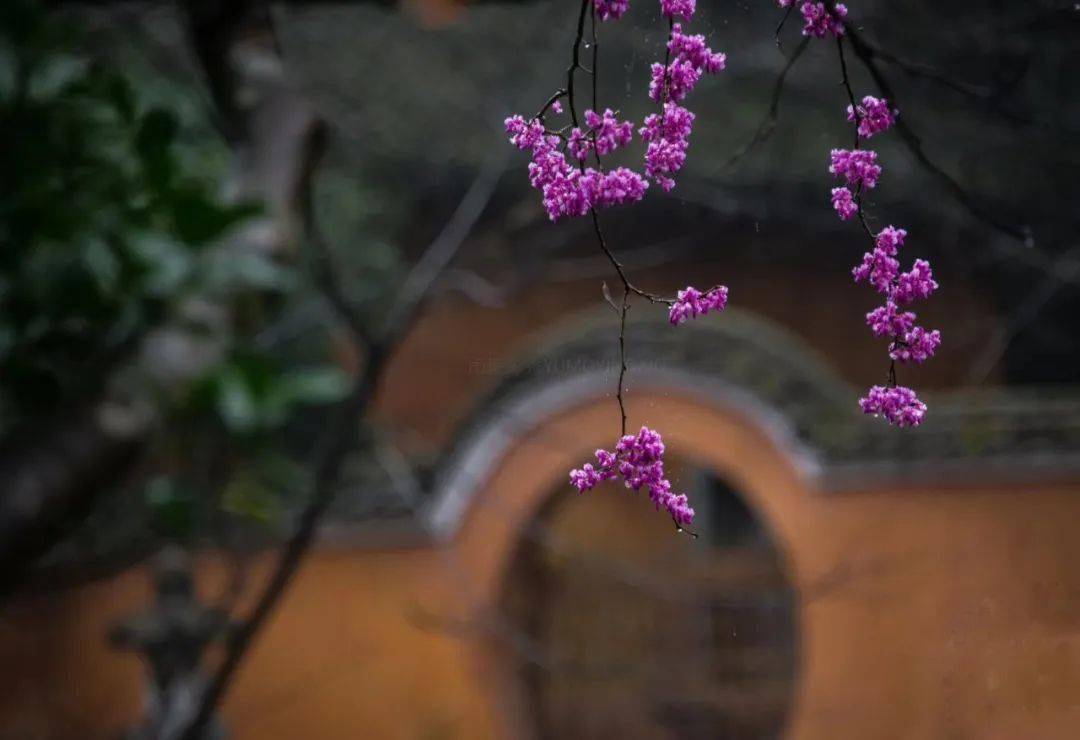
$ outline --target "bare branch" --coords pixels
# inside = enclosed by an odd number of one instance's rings
[[[507,155],[502,147],[488,157],[479,174],[440,233],[429,246],[407,276],[396,302],[388,318],[383,340],[395,341],[409,325],[433,285],[456,255],[465,239],[472,230],[487,206],[506,167]]]
[[[739,162],[752,151],[771,137],[778,121],[779,106],[785,87],[786,79],[790,71],[809,45],[809,37],[804,37],[789,57],[777,77],[774,83],[769,106],[765,115],[749,141],[742,147],[734,153],[720,167],[721,171],[727,170]]]

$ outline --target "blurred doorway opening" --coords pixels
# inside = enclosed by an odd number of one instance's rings
[[[538,738],[721,738],[735,740],[782,737],[793,702],[797,669],[797,621],[795,592],[785,574],[782,558],[765,527],[735,490],[711,473],[672,459],[673,484],[689,493],[696,509],[698,540],[676,535],[669,519],[652,511],[647,495],[611,485],[580,496],[560,487],[523,532],[504,585],[501,605],[514,639],[505,640],[506,657],[519,678],[531,724]]]

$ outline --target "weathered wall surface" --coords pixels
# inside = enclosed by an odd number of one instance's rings
[[[789,732],[791,738],[1074,738],[1080,717],[1080,539],[1074,535],[1080,512],[1080,484],[1007,485],[974,478],[964,487],[881,490],[869,480],[862,490],[840,494],[817,491],[759,428],[733,413],[641,389],[634,398],[634,418],[667,430],[670,449],[713,468],[745,494],[776,539],[800,594],[800,677]],[[527,523],[584,452],[609,442],[613,417],[610,400],[601,400],[560,416],[515,445],[481,486],[455,539],[444,546],[378,550],[325,546],[308,562],[233,689],[225,713],[236,738],[349,738],[508,737],[527,734],[515,679],[482,626],[485,609],[495,603],[522,524]],[[0,737],[105,738],[137,714],[141,675],[136,660],[107,650],[102,635],[109,621],[147,603],[144,575],[132,572],[109,582],[21,603],[3,614],[0,636]],[[219,573],[210,562],[203,567],[209,590]],[[641,517],[654,517],[642,501]]]

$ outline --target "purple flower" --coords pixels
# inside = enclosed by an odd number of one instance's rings
[[[686,20],[690,20],[696,9],[696,0],[660,0],[660,6],[663,15],[669,18],[681,17]]]
[[[858,207],[853,199],[853,195],[847,187],[838,187],[832,189],[831,194],[832,204],[834,209],[842,220],[848,220],[857,213]]]
[[[911,303],[919,299],[926,299],[937,289],[938,284],[933,278],[930,264],[925,260],[917,259],[914,263],[912,269],[898,276],[893,298],[899,304],[903,305]]]
[[[855,282],[868,281],[880,294],[888,294],[899,271],[899,261],[894,258],[887,249],[879,246],[871,252],[864,253],[863,262],[852,270]]]
[[[511,134],[510,142],[522,150],[530,150],[535,152],[539,149],[544,149],[548,147],[543,122],[536,120],[527,123],[521,115],[515,115],[505,119],[506,133]]]
[[[629,8],[629,0],[594,0],[595,8],[598,16],[601,21],[606,21],[610,19],[619,19]]]
[[[906,311],[901,312],[893,301],[889,300],[886,304],[866,313],[866,322],[876,337],[890,337],[903,336],[913,329],[916,317],[914,313]]]
[[[574,127],[569,135],[567,143],[567,150],[576,158],[581,161],[587,159],[593,147],[593,142],[589,139],[587,134],[577,127]]]
[[[637,201],[643,199],[648,183],[642,175],[624,167],[605,173],[591,168],[582,171],[568,162],[565,154],[558,149],[560,138],[546,134],[542,123],[538,120],[527,122],[519,115],[506,118],[506,128],[511,142],[520,148],[532,150],[532,160],[528,167],[530,184],[541,192],[543,204],[552,222],[564,217],[584,216],[593,208],[603,208]],[[592,111],[586,111],[586,119],[592,128],[588,135],[575,127],[566,141],[568,152],[583,161],[594,146],[600,151],[607,152],[630,141],[633,131],[633,123],[617,121],[613,112],[608,110],[601,116]],[[595,143],[590,139],[591,134],[597,137]]]
[[[898,252],[899,248],[902,247],[907,234],[906,229],[898,229],[890,225],[881,230],[875,238],[875,243],[877,247],[882,249],[891,256],[895,256]]]
[[[862,104],[853,109],[851,105],[847,106],[848,121],[855,121],[856,112],[858,116],[858,134],[864,138],[869,138],[878,133],[885,131],[893,125],[898,111],[890,109],[886,100],[867,96],[862,99]]]
[[[671,59],[667,67],[659,63],[652,64],[649,91],[650,98],[657,102],[680,101],[695,87],[703,74],[715,74],[724,69],[726,65],[726,54],[714,52],[705,44],[704,35],[683,35],[681,23],[674,23],[668,43]]]
[[[670,481],[665,476],[663,457],[666,448],[659,433],[643,426],[638,434],[624,436],[617,442],[614,452],[601,449],[596,451],[597,467],[587,463],[580,469],[572,470],[569,475],[571,484],[581,492],[589,491],[601,482],[621,476],[626,487],[636,491],[646,486],[657,510],[664,508],[679,526],[691,524],[695,514],[685,495],[672,493]]]
[[[587,170],[582,182],[586,199],[595,207],[604,208],[641,201],[649,184],[640,174],[622,166],[606,173],[602,173],[592,169]]]
[[[940,344],[941,338],[939,330],[927,331],[922,327],[915,326],[901,337],[895,339],[890,350],[890,357],[895,360],[906,363],[912,362],[919,364],[932,357]]]
[[[719,312],[724,310],[727,304],[728,296],[728,288],[724,286],[716,286],[704,293],[689,285],[687,288],[678,292],[676,301],[669,308],[669,319],[672,325],[677,326],[686,321],[708,313],[712,311]]]
[[[687,61],[696,68],[710,74],[715,74],[724,69],[726,65],[726,54],[713,52],[706,44],[704,36],[700,34],[692,35],[683,34],[681,23],[674,23],[668,45],[673,58],[680,58]]]
[[[668,193],[676,184],[670,175],[680,170],[685,162],[688,141],[695,115],[674,103],[670,102],[665,105],[663,114],[653,114],[647,117],[639,133],[647,145],[645,159],[645,172],[647,176],[658,182],[664,191]]]
[[[849,186],[863,186],[867,188],[874,188],[881,173],[881,167],[876,164],[877,155],[875,151],[857,149],[853,150],[833,149],[831,153],[829,171],[836,176],[844,178]]]
[[[663,98],[667,100],[680,101],[690,92],[700,79],[701,75],[701,70],[693,65],[690,61],[676,58],[666,68],[661,63],[652,63],[651,68],[651,78],[649,88],[649,97],[658,103]]]
[[[805,23],[802,32],[804,36],[811,36],[817,38],[823,38],[830,33],[835,36],[841,36],[844,32],[844,26],[842,21],[847,15],[847,7],[839,2],[835,4],[835,13],[830,11],[824,2],[804,2],[800,9]]]
[[[617,148],[625,146],[632,140],[634,126],[631,121],[619,121],[612,109],[606,109],[602,116],[591,110],[586,110],[584,116],[586,123],[592,130],[597,152],[601,155],[606,155]]]
[[[859,401],[860,406],[864,413],[885,418],[891,424],[901,427],[911,427],[920,425],[926,411],[926,405],[917,398],[915,392],[909,388],[898,386],[891,387],[873,386],[868,392],[867,396]]]

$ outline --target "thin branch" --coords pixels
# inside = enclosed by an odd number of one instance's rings
[[[967,375],[967,383],[972,384],[983,384],[1004,356],[1012,340],[1024,329],[1031,324],[1042,310],[1054,297],[1062,287],[1068,284],[1080,274],[1080,262],[1076,258],[1079,247],[1068,251],[1056,261],[1053,269],[1048,270],[1042,282],[1033,289],[1005,324],[998,331],[998,340],[996,344],[987,343],[983,351],[972,364]]]
[[[953,198],[971,214],[996,230],[1022,242],[1028,248],[1035,244],[1030,226],[1010,223],[1001,219],[962,186],[955,178],[929,157],[924,148],[921,140],[908,123],[906,117],[898,117],[894,126],[901,139],[919,164],[944,185]],[[854,52],[871,76],[882,95],[894,106],[900,107],[894,88],[877,63],[874,50],[856,30],[852,22],[845,25],[845,36],[849,41]]]
[[[366,354],[363,366],[349,394],[336,410],[315,460],[315,476],[309,501],[300,515],[296,528],[279,553],[274,571],[248,617],[237,628],[226,645],[224,658],[202,697],[197,714],[182,736],[183,740],[198,740],[226,692],[255,638],[285,593],[314,541],[319,525],[335,496],[342,465],[353,444],[358,424],[369,406],[394,348],[411,326],[439,276],[456,254],[490,199],[504,166],[502,157],[492,157],[438,237],[434,240],[410,273],[388,317],[385,330],[377,335],[362,329],[356,331],[356,340],[366,342]],[[346,301],[330,300],[350,328],[363,326],[362,319],[355,315]],[[314,217],[308,216],[307,222],[314,226]]]
[[[929,65],[902,58],[863,38],[862,42],[871,54],[886,63],[893,65],[909,75],[931,81],[978,103],[986,105],[987,109],[1010,123],[1021,125],[1048,128],[1053,126],[1048,122],[1030,118],[1005,109],[997,100],[1001,92],[1001,87],[996,91],[954,78]]]
[[[788,7],[774,31],[774,37],[777,48],[781,48],[781,33],[785,25],[795,8],[795,4],[793,1]],[[808,41],[808,36],[804,41],[803,45],[805,46],[805,42]]]
[[[765,115],[749,141],[726,160],[720,167],[721,171],[727,170],[736,164],[757,147],[769,139],[775,130],[778,119],[779,107],[785,86],[787,77],[790,71],[809,45],[809,37],[804,37],[791,55],[779,73],[774,83],[769,106]]]
[[[384,340],[396,341],[410,324],[433,285],[456,255],[465,239],[472,231],[483,212],[489,204],[499,180],[505,170],[508,157],[504,149],[500,149],[488,156],[480,172],[444,227],[406,277],[396,302],[387,319]]]

